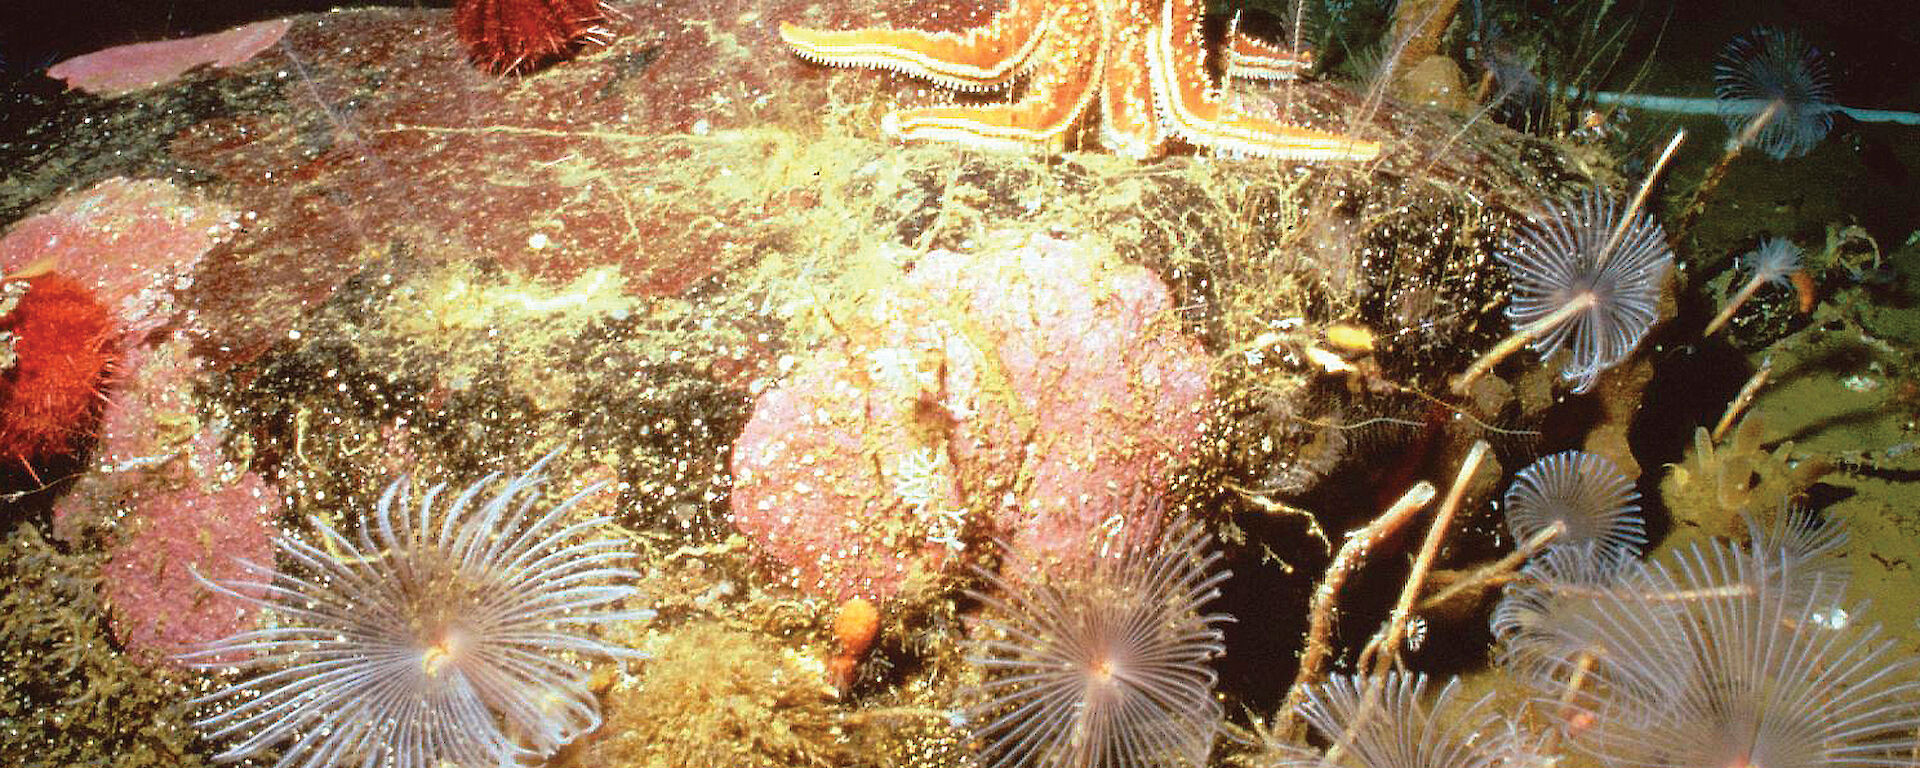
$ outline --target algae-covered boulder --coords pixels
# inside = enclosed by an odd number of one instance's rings
[[[1241,496],[1280,505],[1358,466],[1371,482],[1337,489],[1358,507],[1403,488],[1467,435],[1533,416],[1552,405],[1552,375],[1523,354],[1471,401],[1445,398],[1445,381],[1505,333],[1506,277],[1491,253],[1527,214],[1592,184],[1550,145],[1499,127],[1319,79],[1273,86],[1231,83],[1221,97],[1237,111],[1379,143],[1377,159],[1306,164],[1182,150],[1145,162],[1102,152],[1090,122],[1052,151],[1000,152],[888,139],[881,118],[895,107],[939,100],[896,78],[805,63],[779,40],[783,20],[830,28],[937,20],[954,28],[979,8],[962,0],[809,4],[792,1],[618,3],[613,41],[529,76],[499,78],[470,66],[443,9],[368,9],[295,17],[279,41],[250,61],[107,101],[71,92],[12,96],[42,126],[31,141],[0,141],[0,223],[54,211],[61,193],[118,178],[167,181],[219,219],[189,260],[156,252],[132,360],[164,348],[192,378],[165,417],[219,443],[223,472],[280,497],[275,524],[298,528],[314,513],[351,527],[395,473],[430,481],[525,465],[558,448],[556,488],[609,482],[607,501],[646,559],[641,589],[663,609],[637,641],[655,651],[699,644],[675,633],[699,622],[761,667],[741,674],[811,692],[790,673],[828,655],[827,604],[780,579],[776,545],[751,541],[729,520],[740,441],[755,403],[788,385],[872,375],[868,370],[814,375],[820,351],[908,332],[854,321],[879,288],[952,289],[936,311],[1000,302],[942,342],[994,345],[1005,371],[1030,339],[1080,357],[1071,377],[993,384],[991,392],[1026,391],[1051,411],[992,437],[978,456],[944,464],[888,455],[869,472],[883,492],[914,471],[953,481],[921,499],[914,542],[988,556],[1018,525],[961,524],[963,510],[1056,503],[1078,524],[1106,524],[1098,506],[1135,492],[1222,510]],[[962,626],[948,581],[885,607],[886,629],[846,708],[872,707],[873,762],[960,744],[947,720],[920,716],[949,702]],[[1011,243],[1070,244],[1127,281],[1083,281],[1090,306],[1152,282],[1151,310],[1112,313],[1138,338],[1108,346],[1070,335],[1105,328],[1018,291],[1055,269],[1044,257],[975,271]],[[79,499],[92,521],[117,521],[134,499],[115,490],[159,483],[182,454],[176,445]],[[74,542],[89,569],[139,533],[102,524]],[[1067,437],[1126,432],[1119,456],[1067,445]],[[937,381],[959,353],[891,369]],[[35,488],[18,520],[45,513],[66,490]],[[893,403],[923,430],[947,415],[918,403]],[[778,742],[767,754],[840,754],[822,744]],[[717,721],[689,694],[683,719],[707,728]],[[1040,326],[1055,336],[1020,336],[1021,300]],[[157,674],[113,659],[99,674]],[[140,222],[116,213],[97,223],[115,233]],[[809,492],[795,484],[757,497],[794,500]],[[795,739],[832,738],[824,729],[788,728]],[[810,726],[834,704],[807,699]],[[623,688],[609,699],[645,706]]]

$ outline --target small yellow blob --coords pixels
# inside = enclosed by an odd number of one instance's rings
[[[1374,335],[1372,331],[1362,326],[1343,323],[1326,328],[1325,335],[1328,344],[1338,349],[1349,352],[1371,352],[1374,348]]]
[[[1358,370],[1354,365],[1338,355],[1318,347],[1309,347],[1304,350],[1305,355],[1311,363],[1319,367],[1327,373],[1352,373]]]
[[[424,672],[429,677],[436,677],[446,665],[453,662],[465,644],[463,636],[458,632],[448,632],[441,637],[439,642],[425,650],[422,659]]]
[[[0,273],[0,280],[25,279],[41,276],[53,272],[57,267],[57,258],[50,255],[39,258],[22,267],[12,274]]]

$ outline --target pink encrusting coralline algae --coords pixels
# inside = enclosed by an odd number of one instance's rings
[[[274,488],[255,473],[246,473],[228,487],[210,491],[195,487],[149,493],[139,500],[127,522],[130,531],[114,549],[103,570],[104,594],[110,606],[115,637],[133,657],[149,664],[241,631],[250,623],[254,612],[248,602],[204,588],[194,574],[211,581],[248,577],[238,560],[270,566],[274,561],[272,538],[280,501]]]
[[[177,458],[185,458],[180,470],[204,479],[221,475],[222,454],[218,447],[225,437],[203,419],[193,397],[193,386],[202,375],[203,363],[191,353],[189,341],[177,335],[153,347],[135,347],[125,356],[128,372],[110,392],[99,426],[99,440],[93,452],[94,466],[107,474],[154,470]]]
[[[227,436],[203,419],[193,397],[193,386],[201,371],[200,362],[191,355],[187,339],[177,335],[155,346],[133,346],[121,358],[125,373],[115,377],[94,432],[97,438],[90,455],[95,471],[81,475],[53,505],[53,532],[62,542],[79,543],[92,530],[115,529],[121,511],[133,495],[156,483],[202,485],[226,473],[221,445]]]
[[[129,374],[111,389],[93,455],[95,470],[80,477],[54,507],[54,531],[60,539],[77,543],[96,530],[112,533],[111,555],[100,573],[116,639],[138,660],[151,664],[245,628],[254,610],[247,602],[204,587],[193,574],[212,580],[246,576],[235,557],[270,567],[274,561],[271,539],[282,502],[274,486],[230,459],[222,446],[228,437],[223,420],[209,418],[192,395],[201,367],[185,338],[176,335],[156,345],[135,347],[127,355]]]
[[[292,19],[278,19],[252,23],[220,32],[180,39],[122,45],[61,61],[47,70],[48,76],[65,81],[69,87],[104,96],[117,96],[171,81],[204,64],[226,69],[245,62],[280,40],[291,26]]]
[[[1123,264],[1085,244],[1037,235],[1023,244],[968,254],[940,251],[923,255],[904,279],[867,292],[851,317],[835,317],[842,336],[795,362],[782,384],[763,394],[733,451],[732,522],[810,591],[837,597],[894,595],[915,572],[933,573],[991,539],[1004,539],[1020,563],[1083,565],[1116,536],[1135,542],[1158,534],[1158,510],[1139,499],[1158,493],[1174,468],[1191,457],[1208,415],[1210,360],[1198,341],[1180,331],[1167,288],[1144,267]]]
[[[57,199],[49,209],[17,222],[0,241],[0,272],[11,273],[47,259],[60,271],[92,289],[135,340],[168,322],[174,310],[174,292],[189,284],[193,270],[208,251],[236,230],[240,216],[223,205],[201,199],[162,180],[137,180],[115,177]]]

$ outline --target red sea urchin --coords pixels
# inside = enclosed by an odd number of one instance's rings
[[[605,26],[610,12],[602,0],[457,0],[454,9],[456,31],[467,47],[471,60],[493,72],[503,74],[522,74],[552,62],[570,57],[582,43],[603,41],[610,33]]]
[[[89,430],[104,402],[99,391],[114,360],[115,331],[112,319],[98,300],[83,285],[57,273],[44,273],[37,276],[0,281],[0,458],[27,463],[73,451],[78,438]]]

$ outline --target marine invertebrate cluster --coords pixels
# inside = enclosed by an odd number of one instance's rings
[[[1835,106],[1823,56],[1793,31],[1762,27],[1729,43],[1715,63],[1716,96],[1721,114],[1735,136],[1748,132],[1751,122],[1766,115],[1767,123],[1760,127],[1754,141],[1775,160],[1804,155],[1820,142],[1830,130]]]
[[[390,485],[371,514],[350,535],[313,516],[313,540],[284,535],[275,540],[287,568],[242,561],[247,577],[205,583],[217,593],[267,609],[274,620],[179,657],[192,666],[223,669],[234,654],[245,658],[237,666],[259,673],[195,700],[217,710],[197,723],[210,739],[238,738],[218,759],[237,760],[283,744],[278,766],[311,768],[348,763],[423,768],[445,764],[500,765],[541,757],[599,725],[598,703],[575,656],[630,657],[637,653],[605,643],[589,634],[594,625],[648,617],[651,612],[616,608],[636,591],[623,583],[637,578],[621,541],[599,534],[608,517],[573,520],[576,504],[599,489],[593,486],[541,513],[533,510],[547,457],[478,502],[497,474],[468,486],[448,501],[436,485],[416,504],[404,479]]]
[[[455,28],[474,62],[495,73],[520,74],[570,56],[584,43],[604,40],[612,33],[606,28],[610,13],[603,0],[459,0],[454,7]]]
[[[69,454],[90,431],[104,403],[101,392],[116,357],[119,332],[105,308],[86,287],[61,274],[49,272],[26,277],[0,279],[0,459],[17,462],[31,469],[36,460]]]
[[[1599,374],[1626,359],[1655,322],[1661,287],[1674,257],[1661,228],[1646,212],[1621,208],[1614,199],[1599,192],[1587,192],[1574,207],[1548,206],[1544,219],[1520,231],[1495,254],[1512,273],[1515,295],[1506,313],[1520,336],[1545,359],[1563,350],[1568,356],[1560,372],[1578,394],[1592,387]]]
[[[66,454],[95,430],[103,408],[111,415],[115,407],[103,396],[109,378],[118,386],[137,374],[144,337],[173,320],[176,292],[193,285],[192,271],[209,250],[237,228],[237,213],[164,182],[114,177],[63,196],[45,210],[14,223],[0,240],[0,293],[0,335],[12,338],[0,346],[0,457],[30,463],[38,457]]]
[[[1834,591],[1788,589],[1773,575],[1780,572],[1779,550],[1744,550],[1721,540],[1692,548],[1595,597],[1602,609],[1585,614],[1579,628],[1601,652],[1593,655],[1592,683],[1574,692],[1542,691],[1571,702],[1573,743],[1607,765],[1652,768],[1711,765],[1748,765],[1787,768],[1868,768],[1905,765],[1910,760],[1920,722],[1920,661],[1900,654],[1874,627],[1835,619]]]
[[[1504,497],[1507,527],[1516,540],[1525,542],[1557,522],[1565,527],[1552,546],[1595,546],[1602,557],[1635,556],[1646,542],[1644,519],[1639,516],[1638,495],[1631,481],[1614,464],[1603,457],[1583,451],[1568,451],[1546,456],[1518,472]]]
[[[1169,528],[1166,540],[1100,561],[1089,576],[1030,585],[987,574],[993,594],[974,593],[989,609],[978,651],[970,658],[985,674],[977,703],[968,708],[967,721],[979,744],[982,763],[990,768],[1036,766],[1098,768],[1150,765],[1204,766],[1223,711],[1212,692],[1217,678],[1209,663],[1224,651],[1219,623],[1230,620],[1226,615],[1200,613],[1231,573],[1216,567],[1223,555],[1210,549],[1210,537],[1196,521]]]

